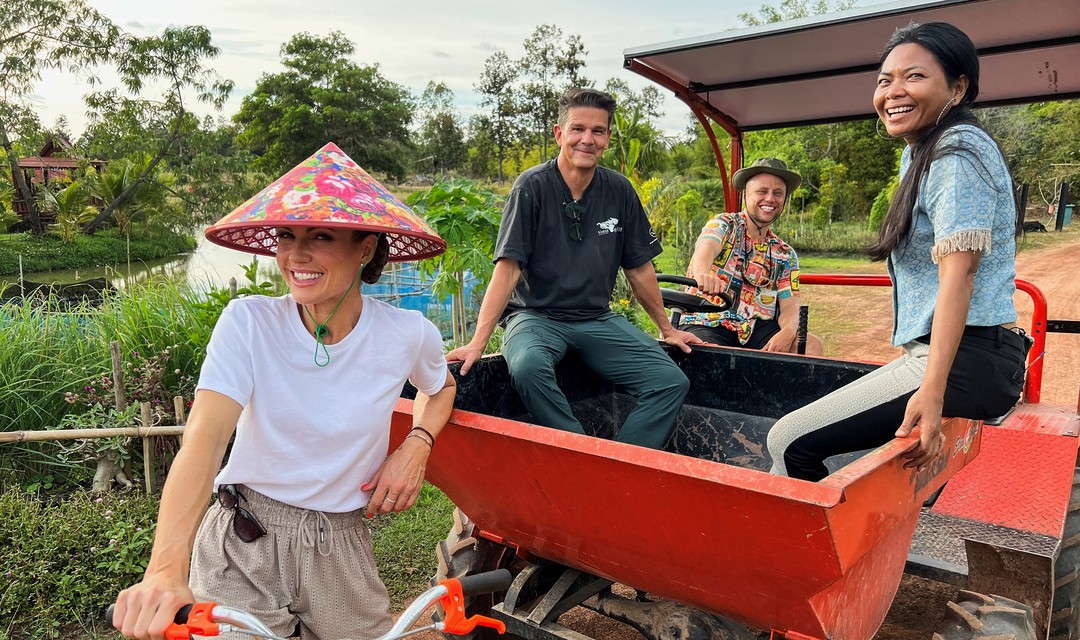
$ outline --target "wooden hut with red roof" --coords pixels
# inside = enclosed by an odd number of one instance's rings
[[[82,162],[98,168],[104,166],[105,162],[100,160],[86,160],[76,156],[74,147],[70,141],[62,136],[52,136],[46,143],[37,155],[19,158],[17,165],[31,191],[31,197],[35,196],[40,189],[54,182],[68,183],[75,178],[75,173]],[[28,222],[29,209],[26,202],[17,189],[13,201],[14,212],[19,215],[23,223]],[[55,223],[53,216],[46,212],[41,212],[43,224]]]

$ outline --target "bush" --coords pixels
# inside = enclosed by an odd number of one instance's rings
[[[725,210],[725,205],[723,187],[723,182],[718,178],[709,178],[711,179],[690,180],[685,183],[688,189],[692,189],[700,193],[702,197],[702,205],[707,211],[720,212]]]
[[[57,637],[69,627],[77,626],[87,631],[104,629],[104,613],[119,592],[140,579],[149,558],[158,506],[155,498],[132,492],[95,497],[86,492],[76,492],[63,499],[40,500],[9,489],[0,494],[0,600],[0,620],[6,621],[6,630],[12,639]]]
[[[814,228],[823,229],[828,227],[831,222],[831,214],[828,208],[822,205],[818,205],[813,209],[812,218]]]

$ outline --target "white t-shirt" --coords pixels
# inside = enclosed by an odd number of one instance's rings
[[[224,394],[243,406],[229,460],[215,480],[216,484],[240,483],[281,502],[306,509],[338,513],[365,507],[370,496],[359,488],[371,479],[388,452],[390,418],[406,378],[422,392],[431,395],[443,388],[448,373],[437,328],[417,311],[402,310],[366,296],[358,325],[339,343],[326,346],[331,360],[325,368],[315,365],[316,340],[305,329],[292,295],[280,297],[253,296],[230,301],[214,329],[197,387]]]

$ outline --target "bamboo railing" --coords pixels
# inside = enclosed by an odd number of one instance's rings
[[[183,435],[185,419],[185,405],[182,397],[173,397],[174,412],[178,425],[152,425],[152,410],[149,403],[140,403],[140,412],[139,425],[134,427],[112,428],[68,429],[55,429],[31,431],[14,431],[0,432],[0,443],[20,443],[40,441],[59,441],[81,439],[94,439],[121,436],[140,438],[142,443],[145,489],[148,494],[155,492],[154,457],[151,438],[161,436]],[[110,345],[115,393],[116,410],[121,411],[127,406],[123,390],[123,379],[118,341],[113,341]]]

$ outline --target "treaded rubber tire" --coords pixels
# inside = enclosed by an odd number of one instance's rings
[[[1080,640],[1080,468],[1074,471],[1073,483],[1065,523],[1061,551],[1054,565],[1054,573],[1055,587],[1050,625],[1049,640]]]
[[[961,590],[955,602],[948,603],[946,614],[938,630],[933,636],[933,640],[1037,640],[1037,635],[1032,611],[1029,606],[1000,596],[989,596],[973,592]]]
[[[432,584],[447,578],[456,578],[504,567],[512,560],[513,552],[508,548],[485,539],[474,537],[475,526],[461,510],[455,508],[453,515],[453,524],[445,540],[439,543],[436,550],[438,565]],[[466,618],[476,615],[489,615],[494,602],[492,593],[464,597]],[[511,639],[515,637],[509,634],[500,635],[487,628],[478,627],[467,635],[443,634],[450,638],[461,640],[484,640],[491,638]],[[443,620],[443,611],[437,607],[432,615],[435,621]]]

